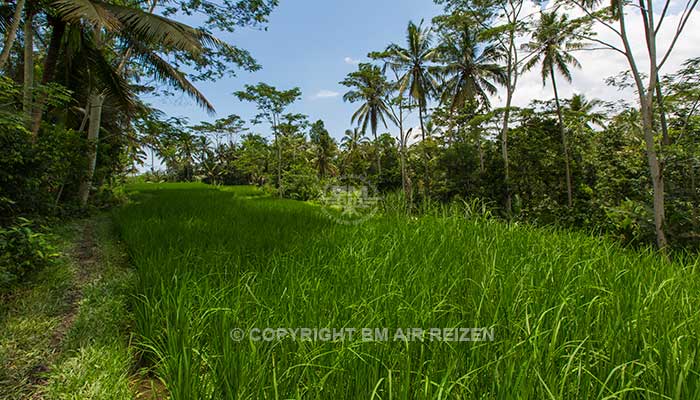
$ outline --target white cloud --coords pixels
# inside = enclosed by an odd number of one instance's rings
[[[332,98],[336,97],[340,95],[340,93],[334,91],[323,89],[322,89],[312,96],[313,99],[319,99]]]
[[[576,93],[583,93],[589,98],[597,98],[609,101],[624,99],[631,104],[637,103],[632,90],[621,91],[605,84],[605,79],[629,69],[627,61],[621,53],[605,50],[574,52],[583,69],[572,69],[573,82],[569,84],[558,74],[557,81],[560,97],[566,98]],[[700,29],[693,29],[700,25],[700,10],[694,10],[686,27],[661,71],[661,75],[675,72],[686,59],[698,56],[697,45],[700,41]],[[554,98],[550,82],[544,87],[538,66],[520,76],[513,100],[514,106],[526,106],[533,99],[547,99]],[[631,46],[641,72],[648,74],[649,61],[647,56],[642,21],[638,14],[629,11],[626,20]],[[657,46],[659,50],[658,62],[663,57],[670,44],[681,16],[682,9],[677,7],[665,17],[657,38]],[[598,39],[622,47],[619,37],[607,28],[599,25],[594,28],[598,33]],[[492,101],[493,106],[503,106],[505,102],[505,90],[503,89]],[[524,14],[532,14],[534,19],[539,18],[538,7],[532,3]],[[581,11],[571,9],[570,16],[575,17]],[[656,22],[660,16],[656,14]],[[529,40],[524,37],[523,42]]]
[[[348,64],[355,65],[360,63],[360,60],[357,60],[350,57],[345,57],[344,60],[345,63]]]

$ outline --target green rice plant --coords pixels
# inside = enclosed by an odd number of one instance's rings
[[[357,225],[337,224],[318,207],[300,202],[251,196],[249,188],[213,188],[197,184],[139,186],[132,189],[132,202],[113,214],[139,278],[133,302],[136,335],[144,358],[163,381],[174,399],[320,398],[395,399],[476,398],[495,399],[700,399],[699,311],[700,298],[699,261],[694,257],[669,263],[650,250],[632,252],[605,239],[557,229],[505,224],[482,216],[476,204],[415,218],[396,213],[380,215]],[[330,341],[232,339],[232,329],[269,328],[424,328],[493,327],[494,340],[477,342],[423,341],[364,341],[359,338]]]

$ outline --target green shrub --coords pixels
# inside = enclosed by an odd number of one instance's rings
[[[48,242],[46,235],[33,230],[31,221],[20,217],[19,224],[6,228],[0,228],[0,292],[5,291],[14,284],[21,281],[27,274],[46,265],[56,256],[54,247]]]
[[[654,237],[653,212],[649,206],[641,202],[626,199],[620,203],[617,207],[610,207],[605,209],[608,220],[607,231],[623,243],[628,244],[632,244],[653,243]]]
[[[320,182],[314,171],[308,166],[298,165],[294,165],[290,170],[283,173],[281,185],[283,190],[284,197],[292,199],[305,201],[318,198],[321,193],[321,189]]]

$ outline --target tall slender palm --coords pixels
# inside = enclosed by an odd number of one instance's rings
[[[408,93],[410,98],[418,105],[421,130],[424,131],[424,120],[428,99],[435,95],[438,84],[434,76],[432,63],[437,60],[437,50],[432,46],[433,36],[430,28],[423,28],[422,23],[418,25],[410,21],[407,28],[406,44],[405,48],[395,44],[390,44],[382,55],[386,61],[386,65],[402,73],[398,80],[399,94]],[[424,132],[421,136],[425,138]]]
[[[555,69],[568,83],[572,81],[570,66],[580,67],[580,63],[570,52],[584,48],[583,44],[573,39],[571,32],[574,27],[565,14],[560,16],[553,12],[543,12],[535,28],[533,35],[533,42],[528,45],[535,55],[525,64],[524,69],[529,70],[541,63],[541,74],[544,85],[549,78],[553,87],[560,130],[565,163],[568,206],[573,206],[573,194],[569,151],[562,111],[557,87]]]
[[[397,83],[400,96],[407,92],[409,97],[418,107],[421,132],[421,139],[425,141],[425,117],[428,99],[436,96],[438,84],[433,73],[434,69],[433,63],[437,58],[437,50],[432,46],[433,36],[432,31],[429,27],[423,28],[422,22],[418,25],[410,21],[407,28],[406,44],[405,48],[393,43],[380,55],[374,54],[373,57],[385,59],[385,67],[401,73]],[[427,172],[429,155],[427,148],[424,146],[423,157],[423,163]],[[426,175],[425,187],[429,189],[430,183]]]
[[[438,48],[440,61],[445,64],[437,68],[445,80],[442,93],[442,102],[449,105],[451,111],[464,108],[465,104],[471,101],[478,101],[486,108],[491,107],[488,96],[497,93],[497,85],[505,85],[507,77],[504,67],[498,63],[502,56],[498,47],[490,43],[481,41],[477,30],[464,21],[456,29],[452,29],[442,36],[442,42]]]
[[[195,136],[188,132],[182,132],[177,139],[176,145],[177,145],[176,149],[180,167],[184,169],[184,173],[186,181],[191,181],[194,174],[195,158],[198,148],[197,140]]]
[[[354,102],[361,101],[362,105],[356,110],[351,119],[352,123],[356,122],[361,129],[361,133],[365,134],[369,125],[373,135],[376,146],[378,143],[377,130],[380,120],[386,129],[387,125],[386,118],[393,121],[393,117],[388,102],[388,97],[391,87],[389,83],[379,67],[369,64],[359,64],[358,71],[350,73],[340,84],[354,89],[347,92],[343,97],[344,101]],[[377,145],[376,157],[378,173],[381,176],[381,156]]]
[[[43,69],[41,73],[41,85],[45,85],[53,81],[57,66],[61,47],[67,27],[67,23],[57,16],[47,12],[46,18],[48,23],[51,28],[51,33],[46,53],[43,62]],[[36,140],[39,132],[43,110],[47,100],[47,93],[39,93],[34,105],[31,118],[30,129],[33,139]]]

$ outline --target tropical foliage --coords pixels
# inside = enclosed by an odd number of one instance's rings
[[[371,49],[354,71],[333,79],[346,89],[342,99],[353,108],[339,132],[317,116],[300,113],[302,90],[263,82],[226,88],[231,100],[256,108],[252,115],[219,115],[199,83],[262,68],[249,52],[225,40],[240,28],[264,28],[278,0],[43,0],[13,0],[0,5],[0,355],[0,398],[473,398],[700,398],[698,250],[700,246],[700,57],[689,58],[675,71],[668,62],[700,0],[653,2],[559,0],[541,3],[535,13],[525,0],[434,0],[444,11],[431,21],[410,21],[396,35],[403,39]],[[329,327],[489,326],[498,331],[489,344],[432,342],[421,336],[415,342],[326,341],[322,343],[234,341],[232,327]],[[615,103],[572,92],[583,51],[605,51],[625,62],[623,72],[604,81],[629,97]],[[376,217],[357,223],[337,223],[347,210],[327,203],[328,192],[353,201],[370,191]],[[184,95],[210,116],[203,122],[166,114],[153,105],[172,95]],[[552,98],[531,98],[520,83],[526,73],[538,73]],[[46,228],[77,217],[80,232],[55,236]],[[638,49],[630,43],[633,17],[645,36]],[[55,248],[68,249],[56,260]]]
[[[519,50],[527,53],[515,61],[496,19],[475,20],[475,15],[489,15],[486,9],[468,11],[469,4],[446,6],[447,14],[435,18],[433,25],[408,23],[406,45],[389,44],[385,50],[368,54],[378,63],[363,63],[339,83],[349,88],[343,99],[358,106],[348,122],[355,128],[329,134],[321,120],[309,125],[307,117],[285,112],[302,95],[298,89],[280,90],[263,83],[235,93],[242,100],[255,102],[261,112],[252,123],[268,122],[273,134],[271,142],[262,133],[248,133],[244,141],[222,140],[228,129],[220,122],[177,128],[199,136],[214,137],[216,143],[199,157],[170,158],[171,147],[161,145],[155,156],[166,165],[166,175],[154,179],[193,180],[230,184],[256,184],[289,198],[316,199],[328,185],[342,177],[364,177],[385,194],[401,190],[408,212],[416,212],[428,204],[478,199],[489,205],[494,214],[505,219],[604,232],[624,242],[642,245],[658,242],[658,207],[654,207],[654,186],[650,176],[642,112],[629,103],[610,103],[576,94],[569,98],[561,98],[558,84],[573,80],[572,68],[586,68],[577,61],[576,52],[588,49],[589,20],[573,20],[554,9],[533,17],[516,33],[529,39]],[[666,179],[664,235],[674,248],[696,248],[700,227],[698,204],[698,95],[693,83],[698,81],[697,60],[691,59],[677,72],[660,76],[659,83],[663,90],[663,108],[656,108],[653,127],[664,140],[660,154]],[[526,107],[493,107],[491,100],[522,73],[537,68],[544,84],[552,86],[553,100],[535,99]],[[608,84],[623,87],[631,85],[629,74],[611,78]],[[406,127],[406,116],[417,116],[418,126]],[[232,115],[237,132],[245,129],[240,118]],[[508,60],[517,64],[518,74],[514,74]],[[188,149],[184,140],[172,146]]]

